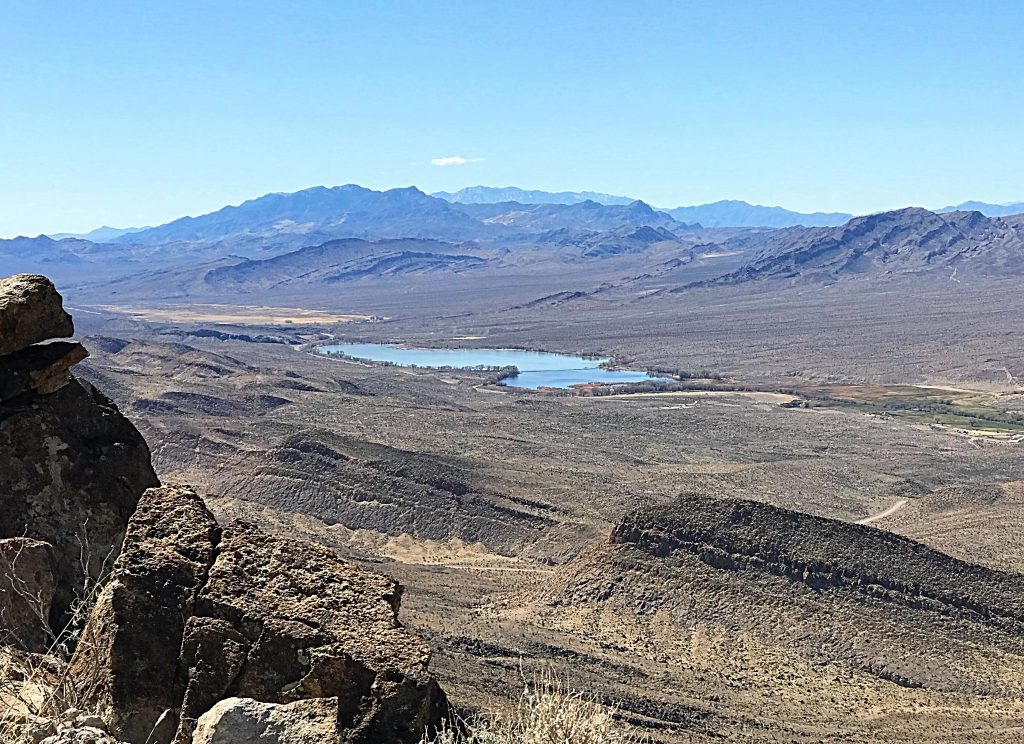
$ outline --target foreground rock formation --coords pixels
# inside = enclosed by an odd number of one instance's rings
[[[180,721],[174,741],[189,743],[198,718],[227,696],[281,704],[312,698],[334,698],[337,729],[344,742],[414,742],[444,713],[444,696],[427,670],[430,647],[404,630],[397,621],[400,589],[392,580],[362,571],[321,546],[279,539],[238,521],[220,529],[197,494],[181,487],[148,490],[130,524],[123,553],[89,620],[71,669],[75,679],[82,680],[81,697],[111,725],[112,732],[130,742],[145,742],[166,710]]]
[[[49,628],[56,633],[65,625],[73,603],[84,596],[116,555],[128,521],[143,490],[158,484],[146,443],[135,428],[104,395],[68,374],[70,367],[88,354],[80,344],[66,342],[38,343],[52,338],[71,335],[73,326],[53,285],[42,276],[21,275],[0,281],[0,515],[0,538],[28,537],[52,545],[57,581]],[[37,651],[36,634],[29,633],[23,645]]]
[[[0,561],[0,652],[19,663],[0,666],[0,741],[64,744],[175,744],[259,741],[268,744],[415,742],[446,713],[447,700],[428,670],[430,647],[403,629],[397,619],[401,588],[389,579],[363,571],[322,546],[280,539],[239,521],[221,528],[198,495],[188,488],[159,487],[143,437],[103,394],[71,376],[68,369],[88,353],[74,342],[39,342],[73,333],[71,323],[52,284],[37,275],[0,280]],[[33,700],[23,699],[25,675],[46,668],[32,685]],[[76,649],[66,665],[58,654],[67,647]]]

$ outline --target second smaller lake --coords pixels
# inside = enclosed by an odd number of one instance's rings
[[[399,366],[460,369],[516,367],[521,374],[501,381],[506,385],[534,389],[543,387],[564,388],[587,383],[626,383],[665,378],[657,378],[637,370],[612,370],[600,368],[608,359],[591,359],[570,355],[509,349],[438,349],[412,348],[388,344],[350,343],[317,347],[320,353],[340,353],[353,358],[371,361],[388,362]]]

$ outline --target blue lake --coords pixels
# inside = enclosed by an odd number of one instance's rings
[[[532,389],[543,387],[563,388],[586,383],[625,383],[664,378],[655,378],[642,371],[628,370],[610,370],[599,367],[609,359],[591,359],[569,355],[508,349],[424,349],[382,344],[352,343],[317,347],[321,353],[342,353],[350,357],[371,361],[388,362],[398,365],[437,368],[444,367],[466,369],[483,367],[496,368],[515,366],[521,371],[518,376],[505,379],[501,384]]]

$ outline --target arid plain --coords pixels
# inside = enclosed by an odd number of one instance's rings
[[[640,278],[624,289],[582,276],[578,297],[529,303],[538,288],[509,282],[501,293],[466,280],[464,292],[406,280],[400,294],[385,279],[347,288],[335,303],[320,298],[303,309],[366,317],[304,323],[303,315],[251,318],[173,317],[173,307],[119,312],[70,297],[91,355],[81,373],[107,391],[150,441],[160,478],[209,492],[220,516],[243,516],[273,529],[323,542],[404,583],[403,620],[434,647],[434,667],[456,704],[467,710],[491,707],[546,670],[618,707],[623,719],[663,741],[1017,741],[1024,716],[1024,647],[1019,644],[1024,570],[1020,338],[1021,303],[987,279],[968,285],[902,277],[869,284],[777,282],[744,291],[728,286],[671,291],[685,282]],[[424,345],[514,347],[607,355],[626,365],[691,373],[677,389],[653,394],[597,395],[523,391],[489,383],[487,373],[392,367],[316,355],[312,347],[330,339],[398,341]],[[653,510],[670,504],[696,524],[747,500],[779,507],[728,547],[705,535],[667,551],[609,538],[633,513],[648,536],[667,530]],[[823,539],[814,524],[782,548],[768,547],[795,513],[832,519]],[[296,309],[301,303],[271,297],[259,304]],[[888,574],[857,562],[872,555]],[[812,578],[824,567],[840,581]]]

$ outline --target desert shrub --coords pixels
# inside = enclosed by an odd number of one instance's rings
[[[645,740],[615,718],[615,710],[602,705],[591,696],[547,679],[532,685],[527,685],[519,698],[504,709],[467,720],[457,717],[445,722],[433,738],[424,737],[420,744],[640,744]]]
[[[50,629],[46,604],[15,579],[18,556],[13,559],[10,567],[11,583],[8,588],[28,604],[37,623],[48,639],[46,651],[42,653],[19,652],[19,639],[0,635],[0,742],[7,744],[33,744],[32,730],[42,730],[62,720],[66,711],[81,711],[80,691],[68,674],[68,664],[76,648],[87,641],[82,634],[90,613],[108,576],[113,558],[112,552],[101,560],[98,576],[91,576],[92,554],[87,532],[84,525],[80,538],[80,565],[85,578],[83,588],[77,592],[64,623],[57,631]]]

